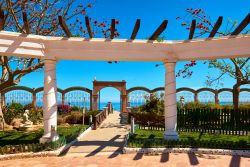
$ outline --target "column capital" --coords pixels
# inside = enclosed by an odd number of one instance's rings
[[[175,68],[176,62],[164,62],[164,65],[166,69],[171,69]]]
[[[49,64],[56,64],[57,62],[57,60],[56,59],[52,59],[51,57],[51,59],[45,58],[44,61],[44,63]]]

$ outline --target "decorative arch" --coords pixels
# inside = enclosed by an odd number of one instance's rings
[[[66,89],[62,91],[62,104],[66,104],[64,103],[69,102],[72,104],[77,106],[82,107],[82,105],[85,107],[88,106],[89,106],[89,109],[92,110],[92,90],[89,89],[85,87],[74,86],[76,87],[71,87]],[[72,96],[72,95],[76,95],[72,97],[76,100],[74,100],[70,101],[68,97]],[[86,106],[84,105],[83,104],[85,98],[86,100],[87,98],[87,102]],[[87,93],[87,97],[86,95],[85,93]],[[71,96],[70,94],[68,93],[71,93]]]
[[[126,112],[127,102],[127,96],[126,85],[126,81],[122,80],[123,81],[100,81],[94,80],[93,83],[93,94],[94,106],[94,110],[97,110],[98,108],[98,101],[99,91],[104,88],[108,87],[112,87],[120,91],[121,97],[121,102],[122,106],[121,108],[121,112]]]

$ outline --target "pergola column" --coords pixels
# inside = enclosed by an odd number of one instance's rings
[[[41,143],[43,143],[57,140],[59,138],[57,134],[57,94],[56,75],[56,60],[49,59],[45,59],[44,62],[45,67],[44,70],[44,87],[43,106],[43,112],[44,130],[44,134],[40,140]]]
[[[98,110],[98,95],[94,94],[93,97],[94,106],[94,110]]]
[[[164,113],[165,111],[165,129],[164,138],[168,140],[178,140],[179,138],[178,134],[176,130],[177,124],[177,114],[176,95],[176,85],[175,68],[176,62],[166,62],[165,65],[166,72],[165,75],[165,97],[164,101],[165,107]]]
[[[127,108],[126,110],[127,104],[127,95],[121,95],[121,101],[122,105],[121,108],[121,112],[127,112]]]

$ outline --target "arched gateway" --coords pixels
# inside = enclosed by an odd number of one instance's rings
[[[97,110],[98,108],[98,94],[100,90],[106,87],[111,87],[115,88],[120,91],[121,99],[121,111],[122,113],[126,112],[127,97],[126,86],[126,81],[123,80],[119,82],[120,81],[100,81],[94,80],[93,83],[93,98],[94,106],[94,110]]]

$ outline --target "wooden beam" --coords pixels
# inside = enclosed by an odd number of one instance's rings
[[[242,21],[238,26],[231,34],[232,35],[236,35],[240,34],[243,29],[250,23],[250,13],[248,13],[248,14]]]
[[[85,22],[90,39],[91,38],[93,38],[93,34],[91,28],[89,19],[86,15],[85,20]]]
[[[130,39],[133,40],[135,39],[137,34],[140,27],[140,19],[137,19],[135,25],[131,36]]]
[[[189,39],[188,37],[189,40],[193,39],[194,34],[196,26],[196,20],[195,19],[193,20],[192,21],[189,34]]]
[[[213,38],[216,34],[222,23],[223,19],[223,18],[221,15],[217,20],[211,32],[210,33],[209,38]]]
[[[26,31],[26,34],[30,34],[29,21],[28,23],[27,14],[26,12],[22,12],[23,18],[24,27]]]
[[[0,10],[0,31],[3,30],[4,30],[4,26],[5,22],[4,17],[4,11],[1,7]]]
[[[110,39],[113,39],[114,38],[115,28],[115,19],[112,19],[111,25],[111,29],[110,32],[111,30],[110,35]]]
[[[167,20],[164,20],[161,24],[151,36],[149,39],[150,40],[156,40],[159,35],[166,29],[168,22]]]
[[[60,25],[67,36],[68,38],[72,36],[72,35],[65,22],[62,16],[58,16],[59,22]]]

